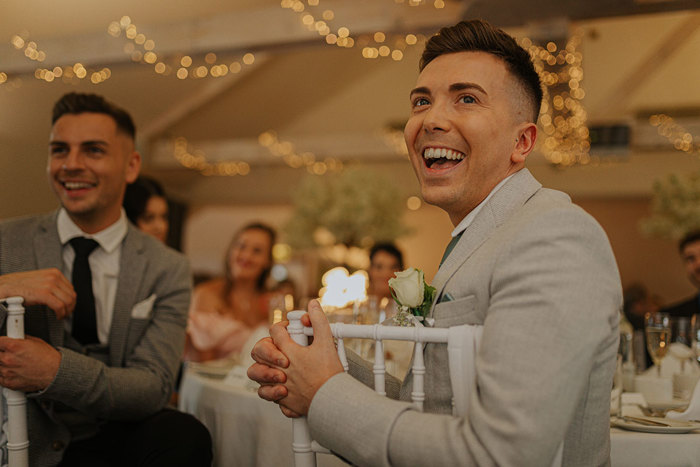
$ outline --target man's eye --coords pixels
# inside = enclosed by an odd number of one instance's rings
[[[102,154],[104,153],[103,149],[97,146],[92,146],[87,148],[87,152],[91,154]]]
[[[413,105],[414,107],[418,107],[428,105],[430,104],[429,100],[425,98],[418,98],[414,100]]]
[[[460,97],[460,102],[467,104],[475,103],[476,101],[473,96],[467,95]]]

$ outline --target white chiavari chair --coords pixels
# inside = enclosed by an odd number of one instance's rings
[[[451,385],[453,396],[453,415],[464,416],[467,410],[468,395],[475,383],[474,361],[481,336],[482,326],[466,325],[444,328],[384,326],[379,324],[371,325],[360,325],[335,323],[331,325],[332,334],[337,340],[338,355],[345,371],[349,370],[343,338],[371,339],[375,340],[375,359],[373,367],[375,392],[385,396],[385,377],[386,371],[383,340],[411,341],[415,343],[412,371],[413,375],[412,402],[419,410],[423,410],[425,365],[423,355],[423,348],[426,343],[442,343],[447,344]],[[293,448],[296,467],[316,467],[316,453],[330,453],[330,451],[311,439],[306,418],[302,417],[293,420]],[[308,345],[308,337],[313,335],[313,329],[301,325],[301,318],[305,311],[294,311],[287,314],[289,324],[287,328],[292,339],[297,343],[304,346]]]
[[[11,467],[28,467],[28,448],[29,444],[27,432],[26,401],[25,392],[12,390],[7,388],[2,388],[2,402],[0,406],[0,424],[2,424],[2,438],[8,440],[3,449],[2,464]],[[2,300],[7,304],[8,314],[6,320],[8,338],[24,339],[24,309],[22,305],[23,297],[10,297]],[[5,409],[7,412],[5,417]]]

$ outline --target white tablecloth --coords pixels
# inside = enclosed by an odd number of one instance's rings
[[[189,370],[184,373],[179,398],[179,407],[182,411],[193,414],[208,428],[212,436],[214,446],[214,467],[249,467],[293,466],[292,439],[292,421],[282,415],[277,405],[260,399],[255,391],[245,388],[223,383],[223,380],[206,377]],[[334,467],[347,466],[334,456],[318,454],[318,466]]]
[[[291,421],[282,415],[277,405],[260,399],[254,391],[246,388],[222,383],[224,381],[202,376],[188,369],[184,376],[180,394],[180,409],[196,416],[210,430],[214,445],[214,466],[224,467],[243,466],[293,466]],[[611,459],[613,467],[671,467],[700,467],[700,431],[689,434],[654,434],[629,431],[613,428],[611,432]],[[328,455],[318,455],[318,466],[346,466],[339,459]]]
[[[629,431],[616,428],[611,428],[611,463],[613,467],[700,467],[700,432],[696,431],[688,434],[657,434]]]

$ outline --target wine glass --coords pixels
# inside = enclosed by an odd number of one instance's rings
[[[671,337],[670,320],[668,313],[658,312],[647,314],[645,318],[646,322],[645,333],[646,337],[647,349],[654,363],[657,367],[657,373],[660,378],[661,374],[661,361],[667,352]]]

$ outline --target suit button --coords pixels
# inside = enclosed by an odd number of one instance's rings
[[[52,449],[55,451],[60,451],[64,449],[65,445],[62,441],[58,440],[56,441],[54,441],[52,445]]]
[[[41,400],[40,405],[44,410],[48,410],[50,405],[49,404],[47,401],[42,401]]]

